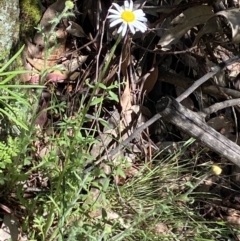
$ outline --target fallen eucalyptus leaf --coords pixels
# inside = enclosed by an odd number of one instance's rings
[[[211,6],[201,5],[202,6],[198,6],[190,8],[186,10],[172,20],[171,25],[173,26],[171,26],[166,30],[158,43],[163,49],[169,49],[170,45],[178,42],[181,37],[189,30],[194,27],[201,24],[205,24],[213,15],[212,7]]]
[[[205,35],[205,34],[214,33],[218,32],[218,33],[222,34],[223,30],[221,25],[219,19],[215,17],[213,17],[208,20],[208,21],[199,32],[196,37],[193,43],[193,46],[195,46],[201,38],[201,37]]]
[[[66,29],[67,32],[72,35],[76,37],[84,38],[88,38],[88,37],[83,30],[81,26],[75,23],[76,22],[69,21],[69,23],[68,21],[69,25]]]
[[[222,16],[225,17],[229,24],[231,28],[232,32],[232,43],[240,43],[240,30],[239,23],[240,15],[240,11],[237,7],[237,9],[232,9],[221,11],[215,14],[218,16]]]

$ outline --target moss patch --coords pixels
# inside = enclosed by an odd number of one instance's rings
[[[40,0],[20,0],[20,7],[21,11],[20,18],[20,29],[21,35],[25,35],[27,37],[32,37],[36,30],[35,29],[40,20],[42,15],[41,11],[41,7],[39,1]]]

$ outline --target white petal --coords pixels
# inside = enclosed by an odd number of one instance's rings
[[[134,1],[130,0],[130,3],[129,10],[131,10],[132,12],[133,8],[133,2]]]
[[[112,21],[109,26],[112,27],[113,27],[122,22],[122,19],[117,19],[113,21]]]
[[[128,25],[130,30],[132,33],[132,34],[136,34],[134,33],[136,32],[134,26],[131,24]]]
[[[125,24],[123,25],[122,36],[126,36],[125,35],[127,31],[127,24]]]
[[[147,29],[143,28],[141,28],[138,30],[142,32],[142,33],[146,32]]]
[[[147,29],[146,25],[145,25],[142,23],[138,21],[135,21],[131,23],[136,29],[142,31],[140,32],[145,32]]]
[[[131,23],[134,25],[134,26],[143,28],[147,29],[147,28],[146,24],[140,21],[137,20]]]
[[[118,15],[120,15],[120,12],[114,9],[109,9],[108,12],[111,13]]]
[[[145,15],[145,13],[141,10],[143,9],[138,9],[132,12],[134,12],[134,13],[137,17],[140,16],[144,17]]]
[[[125,9],[129,9],[129,4],[128,0],[125,0],[124,3],[124,7]]]
[[[112,4],[119,12],[124,9],[121,8],[123,7],[121,7],[117,4],[116,3],[112,3]]]
[[[116,19],[119,19],[119,16],[115,15],[110,15],[106,18],[109,19],[110,19],[111,22]]]
[[[136,19],[137,21],[146,22],[148,21],[147,18],[143,17],[137,17]]]
[[[123,28],[123,25],[125,24],[121,24],[121,25],[118,29],[117,33],[118,33],[122,32]]]
[[[123,25],[122,23],[117,32],[118,33],[122,32],[123,28],[124,23]]]

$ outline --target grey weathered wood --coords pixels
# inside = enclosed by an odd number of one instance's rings
[[[162,118],[176,126],[184,132],[200,141],[205,145],[220,155],[231,161],[235,164],[240,167],[240,146],[225,137],[206,124],[204,120],[200,118],[198,114],[188,109],[183,106],[172,97],[164,97],[157,103],[156,108],[158,112],[162,117]]]

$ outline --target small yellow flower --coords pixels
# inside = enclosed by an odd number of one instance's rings
[[[130,0],[128,1],[124,1],[124,6],[120,6],[114,2],[113,5],[116,9],[109,9],[109,11],[110,15],[106,18],[110,19],[110,27],[113,27],[119,24],[121,24],[117,32],[122,34],[123,37],[126,34],[128,27],[133,35],[137,31],[141,31],[143,34],[147,29],[147,24],[146,26],[147,19],[145,16],[145,14],[141,9],[133,10],[133,2],[134,1]]]
[[[212,172],[216,175],[218,176],[219,175],[222,173],[222,167],[221,169],[218,165],[214,164],[212,166]]]

